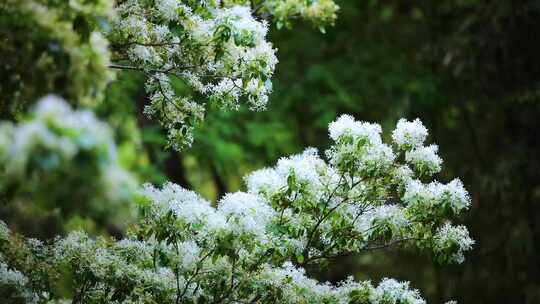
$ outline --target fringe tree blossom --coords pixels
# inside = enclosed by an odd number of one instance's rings
[[[428,135],[428,131],[418,118],[411,122],[404,119],[400,119],[397,124],[396,129],[392,132],[392,136],[393,142],[397,145],[399,149],[404,150],[410,150],[410,149],[422,146]]]
[[[336,141],[340,139],[344,139],[361,138],[367,141],[372,144],[381,144],[381,139],[380,135],[382,132],[380,125],[366,122],[359,122],[355,120],[352,116],[345,114],[340,117],[335,121],[330,123],[329,128],[329,132],[330,138]]]
[[[415,170],[421,174],[432,175],[439,172],[441,169],[442,159],[437,155],[438,149],[437,145],[432,144],[428,146],[422,147],[418,147],[406,152],[405,157],[406,162],[412,166]]]
[[[410,225],[401,207],[394,205],[381,205],[366,211],[356,224],[355,229],[361,233],[363,233],[367,241],[373,236],[378,237],[381,233],[378,229],[387,229],[386,233],[396,235],[400,235],[403,229]]]
[[[150,97],[150,102],[145,109],[145,113],[159,120],[167,130],[170,145],[178,151],[193,142],[192,133],[195,124],[203,119],[207,100],[223,108],[237,109],[241,103],[247,103],[252,110],[261,110],[265,108],[272,87],[270,79],[277,63],[276,51],[266,39],[269,23],[263,18],[273,16],[278,26],[288,24],[290,18],[302,17],[321,27],[333,23],[338,8],[332,0],[300,1],[240,1],[218,0],[204,1],[158,0],[154,1],[126,0],[119,3],[108,36],[112,44],[116,60],[115,68],[142,70],[147,76],[146,89]],[[180,94],[172,87],[173,80],[180,80],[191,89],[191,94]]]
[[[16,125],[9,122],[0,122],[0,169],[2,173],[0,180],[0,191],[13,194],[10,200],[27,200],[35,204],[53,204],[50,208],[58,207],[67,215],[77,213],[76,210],[89,210],[89,214],[101,219],[105,213],[122,214],[119,210],[126,209],[137,185],[133,176],[119,165],[112,133],[108,125],[98,120],[90,110],[74,110],[63,100],[54,96],[46,96],[39,101],[31,113],[31,118]],[[92,198],[84,194],[92,192]],[[63,186],[53,188],[58,184]],[[80,193],[76,189],[83,189]]]
[[[411,209],[421,209],[425,212],[442,213],[459,215],[464,210],[468,209],[470,202],[469,196],[459,179],[455,179],[446,185],[438,182],[432,182],[426,185],[417,180],[412,180],[406,187],[402,199]]]
[[[320,282],[308,276],[304,267],[316,264],[322,266],[335,256],[360,255],[367,251],[405,244],[431,255],[440,263],[461,262],[474,243],[464,226],[454,226],[449,223],[470,205],[469,195],[457,178],[446,185],[435,180],[427,184],[419,180],[421,174],[409,168],[403,161],[401,148],[394,149],[382,141],[380,125],[356,121],[346,114],[330,125],[330,135],[334,143],[327,152],[328,160],[321,158],[315,149],[309,148],[304,153],[280,159],[275,167],[262,169],[246,177],[247,191],[228,194],[218,201],[216,207],[193,192],[171,183],[158,187],[146,184],[137,199],[140,218],[123,240],[95,239],[81,232],[76,232],[42,247],[32,259],[49,261],[53,270],[43,274],[30,273],[11,246],[16,238],[5,227],[0,236],[0,251],[5,258],[5,268],[42,281],[56,272],[69,272],[74,288],[72,302],[165,303],[390,303],[425,304],[418,291],[410,288],[409,283],[385,278],[377,286],[368,281],[356,282],[350,279],[336,285]],[[37,294],[45,300],[57,300],[50,286],[19,284],[27,294]],[[31,242],[18,240],[24,249]]]
[[[9,269],[7,265],[2,260],[2,256],[0,256],[0,294],[4,295],[9,293],[15,301],[21,301],[25,303],[38,303],[38,296],[33,293],[31,288],[29,288],[29,282],[28,278],[18,271]]]
[[[438,150],[438,146],[434,144],[428,146],[424,146],[424,142],[428,135],[428,131],[418,118],[411,122],[404,119],[400,119],[397,124],[396,128],[392,133],[392,139],[398,150],[405,151],[405,160],[415,171],[421,175],[432,175],[439,172],[441,169],[442,159],[437,154]]]
[[[466,227],[462,226],[453,226],[449,223],[446,223],[436,231],[435,238],[436,248],[435,253],[438,260],[447,260],[459,263],[464,262],[464,257],[463,252],[472,249],[472,245],[476,242],[470,238]]]
[[[275,51],[266,39],[268,23],[255,19],[249,6],[233,5],[222,7],[219,2],[211,1],[207,3],[187,2],[171,0],[150,2],[137,0],[128,0],[119,5],[109,36],[120,58],[124,57],[138,69],[144,71],[148,76],[146,89],[150,97],[150,104],[145,108],[145,113],[160,120],[168,131],[169,142],[177,150],[192,143],[192,129],[197,122],[203,119],[205,107],[200,98],[206,98],[222,107],[238,108],[240,100],[244,100],[256,111],[265,107],[271,87],[270,80],[277,62]],[[182,80],[193,89],[193,94],[180,97],[173,89],[171,83],[173,78]]]
[[[409,290],[409,282],[399,282],[393,279],[384,278],[376,289],[374,294],[370,300],[375,303],[397,303],[420,304],[424,304],[425,302],[420,296],[418,290]]]
[[[0,21],[0,27],[23,30],[5,31],[7,39],[0,47],[0,54],[8,58],[17,58],[17,63],[1,65],[3,74],[12,75],[9,79],[6,101],[1,103],[0,114],[13,114],[36,95],[55,93],[69,100],[77,100],[86,104],[101,100],[106,86],[114,77],[110,68],[142,71],[146,76],[146,88],[150,101],[143,112],[158,120],[167,131],[170,146],[177,150],[191,145],[194,126],[203,119],[205,110],[212,104],[224,109],[237,109],[242,103],[257,111],[265,108],[272,89],[271,79],[277,62],[276,51],[267,39],[269,21],[276,23],[277,27],[290,26],[293,19],[305,19],[321,29],[334,23],[338,7],[333,0],[212,0],[198,1],[176,0],[84,0],[57,1],[43,0],[9,0],[1,6],[7,16]]]
[[[219,201],[218,210],[225,217],[231,229],[236,230],[238,234],[253,234],[254,237],[261,237],[263,242],[266,235],[266,227],[274,215],[274,210],[263,200],[259,196],[247,193],[239,192],[228,194]]]

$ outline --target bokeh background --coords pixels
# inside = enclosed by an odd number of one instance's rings
[[[140,180],[158,184],[168,180],[197,191],[212,200],[243,187],[242,176],[254,169],[272,165],[282,156],[300,152],[307,146],[316,147],[323,151],[328,147],[327,125],[341,113],[350,113],[358,119],[382,123],[387,136],[399,118],[420,118],[431,132],[430,141],[439,144],[441,157],[446,161],[440,179],[446,181],[455,176],[461,177],[474,202],[464,221],[477,243],[462,265],[440,266],[413,251],[386,251],[336,261],[327,269],[311,269],[312,275],[334,282],[352,274],[358,278],[378,280],[387,276],[409,281],[424,293],[429,303],[441,303],[451,298],[463,303],[540,303],[540,142],[537,138],[540,134],[540,0],[453,0],[427,1],[339,0],[340,11],[337,23],[323,34],[307,25],[298,24],[291,30],[272,30],[270,38],[278,49],[279,64],[273,83],[274,90],[267,111],[254,113],[242,107],[238,112],[210,111],[204,124],[197,128],[194,147],[181,153],[164,150],[166,142],[160,127],[140,114],[146,102],[142,75],[135,72],[122,72],[108,90],[104,101],[97,106],[97,115],[115,127],[121,162],[137,174]],[[31,214],[25,217],[5,206],[0,206],[0,216],[21,232],[34,236],[49,237],[61,230],[83,228],[97,233],[122,234],[122,224],[103,226],[83,216],[66,222],[57,214],[39,218]],[[175,83],[178,91],[187,90],[181,83]]]

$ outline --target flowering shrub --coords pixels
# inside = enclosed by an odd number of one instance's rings
[[[144,109],[147,114],[158,119],[167,130],[170,145],[177,150],[190,145],[192,141],[192,131],[195,124],[203,119],[207,100],[223,108],[237,108],[242,100],[255,110],[264,109],[272,88],[270,79],[277,63],[276,51],[266,39],[269,24],[260,16],[273,16],[279,26],[288,25],[291,18],[302,17],[321,27],[333,23],[338,6],[330,0],[296,1],[242,1],[225,0],[193,1],[167,0],[150,1],[127,0],[119,4],[108,36],[119,59],[124,59],[132,65],[115,65],[116,68],[142,70],[147,76],[146,89],[150,97],[150,104]],[[191,88],[192,94],[179,96],[175,92],[171,83],[173,79],[180,79]]]
[[[31,114],[31,119],[17,124],[6,122],[0,123],[0,193],[13,204],[18,201],[30,205],[24,208],[39,206],[46,210],[60,209],[64,216],[78,215],[82,213],[101,221],[108,217],[111,222],[114,214],[118,217],[125,216],[137,184],[133,176],[119,165],[112,132],[108,125],[98,120],[91,111],[85,110],[74,111],[65,101],[53,96],[40,99]]]
[[[21,62],[5,64],[2,75],[12,75],[5,81],[7,90],[0,89],[6,100],[2,110],[4,116],[26,109],[21,105],[29,103],[29,99],[52,92],[59,94],[65,98],[86,103],[95,100],[100,100],[106,85],[113,77],[109,68],[139,70],[146,75],[146,90],[151,100],[144,112],[157,119],[168,131],[169,144],[177,150],[191,145],[194,125],[203,119],[207,104],[215,104],[222,108],[236,108],[244,101],[253,110],[264,109],[272,88],[270,79],[277,63],[276,51],[266,39],[268,24],[265,18],[274,19],[278,27],[291,25],[290,19],[301,17],[322,28],[334,22],[338,6],[331,0],[302,1],[298,0],[241,1],[231,0],[186,1],[176,0],[122,0],[113,8],[112,1],[102,0],[81,1],[9,0],[4,4],[0,4],[0,10],[11,17],[0,21],[0,34],[6,30],[7,41],[0,46],[0,54],[9,59],[20,58]],[[177,94],[171,84],[180,81],[191,90],[190,94]],[[27,65],[37,70],[28,72]]]
[[[117,241],[104,238],[93,239],[81,231],[47,244],[21,239],[0,225],[0,270],[6,274],[0,286],[13,300],[42,302],[60,299],[48,282],[53,282],[55,276],[68,271],[73,282],[71,303],[378,303],[425,303],[417,291],[410,288],[408,283],[384,278],[377,286],[368,281],[358,282],[349,279],[335,286],[309,278],[303,268],[309,265],[322,264],[335,257],[356,254],[400,244],[409,244],[431,255],[440,263],[461,263],[474,243],[465,227],[452,225],[451,220],[461,215],[470,205],[469,195],[457,178],[446,185],[432,180],[432,174],[442,165],[434,147],[411,158],[405,155],[422,148],[428,132],[420,121],[400,121],[392,136],[393,145],[382,142],[380,125],[356,121],[346,114],[330,124],[329,133],[334,143],[326,152],[326,161],[312,148],[298,155],[280,159],[275,167],[259,170],[246,177],[247,191],[227,194],[214,206],[193,192],[171,183],[158,187],[145,185],[138,200],[139,220],[124,239]],[[28,265],[42,265],[45,261],[49,271],[41,272]]]

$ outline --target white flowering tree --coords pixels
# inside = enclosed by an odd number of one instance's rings
[[[269,0],[249,1],[219,0],[197,1],[163,0],[153,1],[127,0],[120,3],[108,35],[117,60],[127,62],[131,65],[113,64],[113,68],[142,70],[147,76],[146,89],[150,97],[150,104],[144,109],[147,114],[158,119],[168,131],[169,143],[178,150],[192,142],[192,129],[197,122],[203,119],[205,109],[208,102],[223,108],[237,108],[243,100],[254,110],[264,109],[272,88],[270,79],[277,63],[276,51],[266,39],[268,28],[267,19],[273,19],[279,27],[290,24],[292,18],[303,17],[323,29],[325,25],[333,23],[338,6],[331,0],[299,1]],[[177,96],[171,85],[172,78],[181,80],[193,90],[191,95]]]
[[[10,201],[22,201],[69,213],[115,213],[128,203],[138,216],[122,238],[94,237],[82,230],[42,241],[17,235],[0,220],[0,295],[10,303],[336,303],[425,304],[418,291],[409,287],[409,283],[386,278],[377,284],[349,279],[334,286],[309,277],[304,268],[314,265],[323,266],[336,257],[364,254],[369,251],[401,245],[415,248],[442,263],[461,263],[474,243],[465,227],[452,224],[470,206],[470,197],[458,178],[445,184],[433,179],[443,166],[437,146],[424,144],[429,133],[419,120],[398,122],[389,143],[383,142],[380,125],[358,121],[345,114],[328,126],[333,145],[322,156],[311,147],[300,154],[280,159],[274,167],[253,172],[245,178],[246,191],[227,194],[214,204],[194,193],[170,182],[158,187],[148,184],[134,194],[134,178],[119,165],[111,129],[87,110],[74,110],[61,98],[49,96],[40,100],[26,118],[0,124],[0,193]],[[228,108],[237,108],[243,101],[256,110],[264,108],[271,90],[270,79],[277,61],[275,51],[266,39],[269,19],[279,27],[290,26],[293,19],[301,17],[321,28],[334,21],[337,5],[330,0],[222,0],[134,0],[118,1],[114,7],[106,0],[35,0],[23,1],[7,0],[2,10],[31,18],[33,26],[47,33],[37,41],[54,42],[42,55],[52,66],[67,61],[73,65],[64,76],[61,70],[50,84],[36,91],[55,89],[57,81],[68,88],[82,87],[81,104],[99,98],[99,92],[112,77],[109,68],[137,70],[144,73],[150,102],[145,109],[146,113],[158,119],[168,130],[170,144],[177,150],[190,144],[192,127],[202,118],[209,103]],[[173,87],[177,79],[190,88],[191,95],[179,95]],[[24,98],[26,85],[20,84],[11,97]],[[70,83],[69,74],[80,75],[81,82]],[[95,84],[87,79],[98,78]]]
[[[345,115],[329,125],[329,132],[334,144],[326,152],[327,161],[323,160],[315,149],[308,149],[301,154],[280,159],[275,167],[260,170],[246,176],[247,192],[229,193],[214,206],[195,193],[170,183],[160,188],[145,184],[138,200],[139,220],[125,239],[117,241],[104,238],[93,239],[82,232],[71,233],[66,237],[46,244],[33,240],[19,240],[4,225],[1,230],[3,288],[22,301],[44,302],[57,300],[51,282],[67,271],[73,280],[73,303],[396,303],[425,303],[417,291],[409,288],[407,283],[385,278],[377,287],[370,282],[356,282],[350,279],[336,286],[320,283],[306,275],[304,267],[314,264],[322,264],[337,256],[354,255],[399,244],[408,244],[431,255],[440,263],[463,262],[465,251],[469,251],[474,243],[465,227],[452,225],[451,221],[469,207],[470,199],[461,182],[456,179],[446,184],[431,180],[431,176],[441,170],[441,159],[436,155],[436,145],[424,146],[427,130],[418,119],[412,122],[401,120],[392,134],[393,144],[382,143],[380,125],[356,121],[352,117]],[[36,265],[47,265],[48,272],[35,272]]]
[[[278,27],[290,26],[293,19],[303,18],[323,30],[325,26],[333,24],[338,6],[331,0],[214,0],[194,1],[172,0],[119,0],[113,8],[110,0],[78,0],[66,1],[44,0],[7,0],[0,8],[9,17],[0,24],[16,32],[8,31],[5,45],[0,46],[0,53],[10,59],[19,55],[21,44],[31,44],[21,50],[29,52],[24,57],[40,57],[39,62],[32,62],[33,73],[25,73],[27,62],[5,64],[3,73],[15,75],[6,79],[8,99],[13,99],[12,103],[5,102],[4,111],[8,112],[21,109],[21,103],[28,103],[26,95],[58,90],[67,99],[89,104],[102,98],[105,86],[114,76],[110,69],[140,70],[146,77],[146,89],[151,101],[145,108],[145,113],[157,119],[167,130],[170,146],[177,150],[191,145],[193,127],[204,118],[205,109],[212,104],[220,108],[234,109],[244,102],[253,110],[264,109],[272,88],[271,79],[277,62],[276,51],[267,39],[268,22],[275,22]],[[188,87],[191,93],[178,95],[171,84],[176,81]],[[36,78],[36,73],[48,75],[44,79]],[[25,83],[25,80],[39,83],[39,85]],[[21,34],[14,30],[22,28]]]

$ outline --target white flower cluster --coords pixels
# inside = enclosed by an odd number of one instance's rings
[[[266,237],[266,227],[275,215],[275,211],[259,196],[247,193],[239,192],[228,194],[220,200],[217,210],[224,216],[231,227],[235,232],[240,234],[245,233],[252,234],[262,239]]]
[[[88,299],[107,299],[110,295],[107,290],[122,290],[122,288],[144,287],[147,292],[135,290],[124,296],[125,302],[129,303],[136,299],[150,301],[145,293],[153,293],[155,297],[164,303],[172,303],[175,290],[175,278],[172,271],[166,268],[153,268],[147,266],[152,264],[157,250],[161,250],[173,257],[176,251],[171,251],[170,247],[157,247],[152,241],[142,242],[130,240],[124,240],[111,244],[101,237],[94,241],[87,235],[81,232],[74,232],[58,242],[53,247],[54,257],[49,261],[65,269],[72,269],[77,276],[90,276],[100,283],[103,289],[97,288]],[[189,258],[185,256],[185,260],[189,262]],[[186,249],[181,253],[186,253]]]
[[[426,302],[420,296],[419,291],[409,289],[409,282],[399,282],[393,279],[386,278],[381,281],[380,285],[376,288],[375,292],[371,300],[375,303],[396,303],[419,304],[425,304]]]
[[[321,284],[314,280],[307,277],[304,270],[297,268],[290,263],[286,263],[281,267],[277,268],[267,267],[263,275],[264,281],[266,285],[272,288],[279,289],[284,295],[281,303],[303,303],[306,299],[310,299],[309,303],[338,303],[342,304],[351,303],[391,303],[422,304],[426,303],[417,290],[409,289],[409,282],[399,282],[393,279],[383,279],[377,287],[373,287],[370,281],[358,282],[354,282],[351,277],[337,286],[333,286],[327,283]]]
[[[267,168],[254,172],[245,179],[250,193],[261,195],[267,199],[278,214],[279,222],[286,227],[287,233],[281,237],[303,261],[308,256],[319,256],[338,254],[337,249],[324,253],[326,247],[335,248],[334,243],[344,235],[349,235],[347,249],[362,248],[370,247],[370,242],[378,241],[397,242],[401,240],[423,238],[417,235],[422,228],[414,223],[420,221],[458,215],[470,206],[470,197],[458,178],[445,185],[436,181],[424,185],[418,179],[423,173],[411,169],[405,156],[405,163],[400,163],[396,155],[400,152],[401,148],[394,152],[390,146],[383,143],[381,136],[382,131],[379,125],[356,121],[350,115],[344,115],[329,125],[330,136],[337,143],[326,152],[330,160],[329,166],[319,157],[315,149],[307,149],[304,153],[279,160],[275,168]],[[407,153],[421,148],[428,133],[418,119],[412,124],[401,119],[394,133],[399,142],[410,147]],[[391,196],[389,190],[393,186],[400,195],[401,202],[389,203]],[[335,214],[325,222],[319,223],[317,219],[325,216],[326,210],[332,210]],[[295,227],[314,227],[318,229],[318,239],[313,240],[313,234],[307,229],[299,229]],[[351,235],[350,226],[338,227],[348,222],[352,227],[355,235]],[[387,176],[394,183],[390,187]]]
[[[224,216],[216,211],[209,203],[194,192],[186,190],[175,184],[167,183],[162,189],[158,189],[149,184],[145,184],[141,194],[151,203],[148,207],[148,213],[146,213],[147,220],[157,224],[160,221],[171,212],[175,219],[182,223],[187,233],[192,233],[197,230],[198,232],[198,238],[204,239],[208,238],[210,239],[214,238],[216,234],[228,227]]]
[[[329,130],[330,138],[336,141],[340,138],[347,137],[359,138],[366,141],[372,145],[376,145],[382,143],[380,135],[382,133],[382,129],[380,125],[371,123],[365,122],[356,121],[352,116],[346,114],[341,116],[335,121],[330,123]]]
[[[366,240],[368,240],[374,236],[381,234],[381,230],[385,230],[390,231],[393,235],[398,236],[404,235],[403,230],[407,228],[410,224],[404,213],[404,209],[396,205],[381,205],[362,213],[355,225],[355,227],[359,232],[365,236]]]
[[[437,154],[438,150],[438,146],[433,144],[428,146],[415,148],[405,153],[405,159],[407,162],[409,164],[419,172],[422,172],[428,175],[432,175],[436,173],[440,172],[441,168],[442,160]]]
[[[317,298],[321,302],[331,297],[333,290],[332,286],[328,284],[320,284],[315,280],[307,277],[304,269],[296,268],[291,262],[286,262],[280,267],[275,267],[267,266],[262,276],[265,284],[283,292],[284,303],[300,303],[307,298]]]
[[[148,203],[144,208],[147,224],[157,226],[171,214],[175,223],[175,228],[187,235],[193,235],[192,240],[201,243],[216,242],[222,237],[233,238],[237,248],[241,248],[247,244],[255,244],[260,247],[269,246],[273,236],[266,230],[275,217],[275,210],[269,206],[265,199],[260,196],[249,193],[239,192],[227,194],[219,201],[218,208],[212,207],[209,202],[203,199],[193,192],[183,189],[176,184],[168,183],[159,189],[147,184],[141,192],[142,196]],[[246,259],[252,254],[244,252]]]
[[[0,253],[0,293],[5,290],[6,291],[10,291],[11,295],[10,299],[14,301],[21,300],[25,303],[38,303],[39,297],[29,287],[29,281],[27,277],[17,270],[9,269],[7,264],[2,261],[2,257]]]
[[[265,193],[270,196],[286,188],[287,184],[287,180],[275,170],[272,168],[265,168],[253,172],[244,178],[249,192],[252,193]]]
[[[316,149],[312,148],[308,148],[303,153],[279,159],[275,168],[267,168],[252,172],[245,179],[249,193],[262,194],[267,198],[271,198],[272,196],[287,190],[286,188],[294,184],[305,191],[297,195],[320,195],[323,185],[323,175],[328,174],[329,169],[326,163],[320,158]]]
[[[14,186],[27,196],[28,192],[36,194],[32,197],[37,200],[39,195],[43,195],[58,204],[69,200],[69,208],[72,208],[72,197],[65,197],[65,191],[59,191],[58,196],[47,185],[55,178],[66,187],[70,187],[70,183],[93,185],[91,202],[77,201],[80,205],[88,204],[96,211],[100,212],[107,208],[101,207],[105,202],[110,205],[126,205],[137,186],[134,177],[118,164],[116,149],[111,131],[107,124],[97,119],[91,111],[85,110],[74,111],[66,102],[56,96],[48,96],[39,100],[31,115],[31,119],[15,125],[9,122],[0,122],[0,167],[3,173],[0,182],[0,188]]]
[[[192,140],[191,133],[196,122],[203,119],[205,102],[196,96],[201,96],[224,107],[237,108],[241,100],[245,100],[253,109],[259,110],[265,108],[271,88],[270,80],[277,62],[275,51],[266,39],[268,28],[267,22],[254,19],[249,6],[234,5],[223,7],[217,2],[184,2],[177,0],[164,0],[152,2],[136,0],[122,2],[117,9],[117,15],[109,35],[119,53],[125,53],[131,63],[148,75],[147,88],[151,102],[146,109],[146,113],[159,119],[168,130],[170,143],[176,150],[190,145]],[[193,96],[179,97],[170,85],[173,77],[182,81],[193,89]]]
[[[399,188],[402,189],[406,186],[413,181],[415,175],[413,171],[409,166],[405,164],[406,165],[400,165],[395,168],[393,174],[393,179],[396,184],[398,184]]]
[[[237,109],[243,101],[256,111],[264,109],[272,89],[271,79],[277,62],[276,51],[267,40],[268,24],[264,18],[257,18],[256,13],[266,17],[273,14],[278,27],[287,24],[289,19],[300,17],[311,21],[322,29],[325,25],[333,24],[338,6],[331,0],[302,1],[296,0],[234,1],[225,0],[203,1],[160,0],[156,1],[128,0],[118,5],[108,37],[118,58],[123,58],[112,67],[142,70],[147,76],[146,89],[150,97],[150,103],[145,110],[147,114],[158,119],[167,130],[170,145],[177,150],[191,145],[193,127],[204,118],[204,111],[209,101],[223,107]],[[191,88],[191,94],[180,97],[170,84],[179,81]]]
[[[468,231],[465,226],[453,226],[449,223],[446,223],[438,229],[435,235],[435,251],[439,258],[446,259],[454,262],[461,263],[464,261],[464,257],[463,252],[471,250],[476,241],[470,238]]]
[[[426,212],[432,209],[436,209],[444,211],[449,211],[455,214],[459,214],[464,210],[468,209],[471,203],[469,195],[462,183],[459,179],[455,179],[447,184],[442,184],[438,182],[432,182],[428,184],[424,184],[417,180],[411,180],[406,186],[405,192],[402,197],[403,201],[410,206],[421,208]]]
[[[378,174],[388,170],[395,160],[396,156],[389,145],[383,143],[381,137],[382,130],[381,125],[357,121],[352,117],[348,115],[343,115],[337,120],[329,125],[329,129],[330,137],[336,142],[335,146],[327,151],[331,164],[339,168],[345,168],[365,174]]]
[[[109,242],[103,238],[93,239],[81,232],[73,232],[65,238],[57,241],[52,248],[53,258],[47,260],[49,264],[61,268],[63,272],[70,268],[75,274],[75,283],[83,284],[87,280],[97,283],[91,292],[79,294],[83,300],[94,300],[107,299],[112,295],[126,303],[136,300],[155,301],[162,303],[174,303],[179,295],[185,300],[201,298],[211,302],[222,299],[223,295],[229,295],[232,299],[225,299],[224,303],[231,303],[235,299],[248,299],[259,298],[261,302],[298,303],[387,303],[404,303],[417,304],[424,303],[416,290],[411,290],[406,282],[401,283],[390,279],[384,279],[376,288],[368,281],[355,283],[351,278],[335,286],[328,283],[322,284],[306,275],[305,270],[287,262],[277,267],[265,262],[250,270],[242,267],[243,263],[252,262],[245,260],[240,256],[227,256],[207,258],[212,251],[208,252],[196,243],[189,240],[171,244],[158,243],[154,240],[140,241],[132,239],[124,239],[115,243]],[[37,303],[39,299],[33,289],[28,286],[28,280],[20,271],[8,269],[8,265],[0,261],[0,288],[15,288],[20,293],[9,292],[9,296],[24,296],[25,303]],[[220,282],[226,282],[226,289],[222,291],[215,285]],[[51,295],[44,292],[44,299]]]
[[[422,175],[423,174],[430,176],[441,171],[442,159],[437,154],[438,150],[438,146],[434,144],[428,146],[424,146],[424,141],[427,139],[428,131],[418,118],[411,122],[404,119],[399,120],[395,129],[392,134],[392,139],[400,151],[405,151],[405,160],[414,169]]]
[[[392,140],[400,149],[405,150],[422,146],[428,135],[428,131],[418,118],[411,122],[404,119],[400,119],[397,124],[395,129],[392,134]]]
[[[20,73],[18,82],[8,83],[8,100],[14,100],[3,112],[13,114],[28,103],[32,93],[47,94],[53,91],[68,99],[86,104],[102,99],[106,86],[115,77],[110,68],[142,71],[147,77],[146,89],[150,98],[146,113],[155,118],[167,129],[169,142],[174,149],[179,150],[190,145],[194,126],[203,119],[205,110],[211,103],[228,108],[238,108],[242,103],[254,110],[264,110],[272,89],[271,79],[277,62],[276,51],[267,40],[268,20],[274,20],[278,27],[290,25],[289,20],[303,18],[321,29],[334,23],[338,7],[333,0],[264,0],[260,1],[212,0],[205,1],[161,0],[152,1],[140,0],[111,1],[107,0],[78,1],[6,0],[7,25],[12,24],[17,32],[6,42],[13,54],[24,49],[28,58],[38,58],[51,64],[37,64],[39,73]],[[56,42],[50,51],[41,52],[39,47],[20,47],[20,43],[37,43],[34,45],[48,45],[51,40]],[[18,20],[28,20],[22,28]],[[6,65],[8,75],[14,70]],[[172,87],[183,88],[176,91]]]

